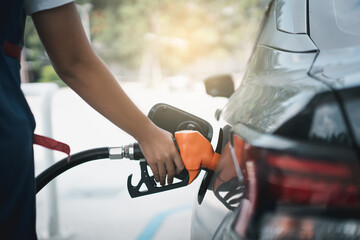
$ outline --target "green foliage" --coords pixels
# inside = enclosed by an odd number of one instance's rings
[[[213,58],[224,58],[241,53],[248,50],[252,43],[263,9],[259,7],[260,0],[248,0],[244,1],[234,0],[219,0],[215,1],[195,0],[152,0],[127,0],[119,1],[117,6],[114,1],[107,0],[112,3],[107,7],[103,5],[99,8],[94,8],[92,19],[92,33],[93,41],[100,44],[100,54],[106,61],[118,61],[130,68],[138,68],[144,51],[152,51],[160,56],[162,67],[169,71],[176,71],[200,58],[208,57]],[[176,44],[176,40],[184,45]],[[98,6],[96,0],[93,5]],[[151,33],[152,39],[147,37]]]
[[[49,64],[49,61],[45,53],[44,47],[43,46],[39,38],[32,20],[28,17],[26,22],[25,33],[24,44],[26,51],[26,57],[28,62],[28,66],[30,70],[32,73],[31,75],[33,79],[30,80],[34,81],[37,81],[38,77],[39,79],[41,69],[44,64]]]
[[[46,65],[41,68],[41,72],[39,82],[52,82],[57,84],[61,87],[67,86],[66,85],[58,76],[52,66],[53,65]]]
[[[264,9],[264,0],[218,0],[214,1],[202,0],[77,0],[77,4],[91,3],[93,7],[91,14],[91,26],[92,44],[100,56],[108,63],[117,63],[130,70],[138,70],[144,55],[149,52],[159,57],[163,71],[171,73],[179,71],[201,59],[207,58],[224,59],[231,57],[243,58],[243,54],[251,49],[254,43],[254,37]],[[27,57],[36,76],[43,75],[41,67],[50,63],[46,55],[30,18],[26,24],[25,45],[27,49]]]

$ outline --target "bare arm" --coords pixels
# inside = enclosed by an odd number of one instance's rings
[[[44,45],[54,67],[57,73],[63,81],[83,98],[86,102],[116,125],[134,137],[139,143],[146,159],[154,174],[157,181],[164,185],[165,183],[166,171],[168,174],[168,183],[172,183],[173,177],[175,174],[175,165],[177,171],[181,171],[184,167],[179,155],[172,141],[172,135],[154,125],[135,105],[128,97],[101,59],[95,53],[92,49],[87,39],[80,20],[74,3],[70,3],[60,7],[35,13],[32,17],[39,35]]]

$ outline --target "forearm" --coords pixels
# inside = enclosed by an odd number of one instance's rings
[[[83,61],[79,62],[66,71],[58,71],[59,75],[64,82],[76,92],[89,104],[108,119],[138,140],[141,136],[140,129],[143,131],[151,127],[152,123],[134,104],[129,98],[105,65],[96,55]]]
[[[128,97],[101,59],[96,55],[87,39],[83,29],[74,4],[72,3],[58,8],[37,13],[32,16],[39,35],[47,51],[55,70],[63,81],[82,97],[86,102],[116,125],[134,137],[138,140],[144,133],[139,133],[140,129],[147,129],[152,126],[151,122],[134,104]]]

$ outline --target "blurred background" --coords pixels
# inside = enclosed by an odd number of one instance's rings
[[[221,73],[241,73],[245,66],[252,48],[257,29],[266,4],[265,0],[219,0],[215,1],[197,0],[192,1],[184,0],[173,1],[169,0],[77,0],[78,9],[85,29],[94,49],[108,65],[116,77],[121,81],[144,82],[146,86],[169,85],[175,87],[188,81],[191,88],[193,82],[200,81],[206,76]],[[32,23],[31,18],[28,18],[26,29],[25,48],[24,52],[27,62],[27,70],[24,66],[24,81],[33,82],[56,82],[61,84],[52,68]]]
[[[218,0],[214,1],[196,0],[120,0],[77,0],[78,11],[89,39],[94,49],[105,62],[130,97],[146,115],[155,103],[164,102],[194,114],[212,123],[214,128],[214,138],[212,144],[216,145],[217,123],[214,119],[215,110],[224,106],[226,102],[226,98],[213,98],[206,95],[202,81],[207,77],[220,74],[231,74],[237,87],[240,83],[242,75],[252,49],[266,4],[265,0]],[[82,165],[67,172],[58,178],[54,184],[49,185],[37,195],[37,230],[40,239],[190,239],[191,207],[196,198],[197,192],[202,179],[201,175],[188,187],[135,199],[129,197],[126,187],[127,175],[134,174],[134,185],[139,180],[140,170],[138,163],[124,160],[116,162],[106,161],[97,161]],[[97,147],[118,146],[132,142],[132,138],[106,120],[92,109],[60,80],[53,69],[29,16],[26,24],[25,47],[23,52],[21,73],[26,96],[37,121],[36,133],[46,135],[69,144],[73,153]],[[62,153],[50,153],[40,147],[35,146],[35,166],[37,175],[52,163],[65,157]],[[43,84],[35,91],[28,91],[33,85],[38,86],[39,83],[47,83],[49,93],[44,97]],[[49,110],[44,113],[44,107]]]

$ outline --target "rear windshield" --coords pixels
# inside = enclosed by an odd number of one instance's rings
[[[358,147],[360,146],[360,87],[349,90],[342,91],[342,95],[345,100],[345,106],[353,134]]]
[[[354,35],[360,35],[360,0],[334,0],[334,5],[335,10],[336,22],[339,28],[344,32]]]

